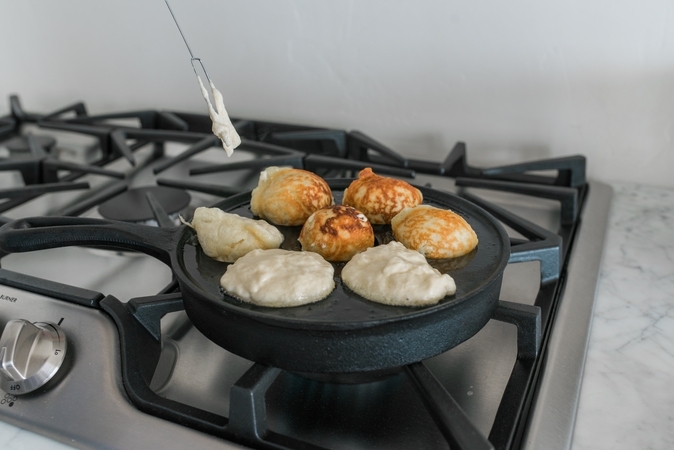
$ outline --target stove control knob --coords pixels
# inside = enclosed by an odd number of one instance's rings
[[[0,389],[15,396],[31,392],[47,383],[57,372],[63,363],[66,352],[66,343],[65,334],[57,324],[37,322],[33,324],[24,319],[12,320],[7,323],[0,339]]]

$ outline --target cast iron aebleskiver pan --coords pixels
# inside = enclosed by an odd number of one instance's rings
[[[427,359],[454,347],[477,333],[491,318],[498,302],[502,278],[510,253],[509,238],[500,223],[480,207],[454,195],[420,187],[426,204],[451,209],[465,218],[477,233],[479,244],[467,265],[457,270],[439,260],[431,263],[448,272],[456,281],[458,293],[442,300],[435,306],[410,308],[383,305],[366,300],[342,286],[339,275],[344,264],[335,264],[336,288],[328,298],[313,304],[290,308],[268,308],[251,305],[222,294],[218,281],[228,265],[210,259],[201,251],[194,231],[190,227],[162,228],[87,218],[41,217],[18,220],[0,227],[0,249],[9,252],[23,252],[49,248],[78,245],[106,246],[136,250],[157,258],[172,268],[181,288],[185,310],[193,324],[207,337],[220,346],[249,360],[292,371],[314,373],[350,373],[383,370]],[[216,207],[252,218],[249,207],[250,193],[243,193],[219,202]],[[296,241],[300,227],[278,227],[286,234],[285,249],[300,249]],[[343,190],[352,180],[329,180],[338,203]],[[391,228],[377,227],[378,241],[385,241]]]

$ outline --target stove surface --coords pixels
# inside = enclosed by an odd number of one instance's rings
[[[462,195],[468,192],[541,228],[561,235],[568,256],[559,269],[561,283],[550,273],[551,259],[514,256],[505,270],[500,298],[504,309],[516,303],[528,314],[542,311],[543,322],[539,337],[522,337],[518,326],[494,318],[476,335],[451,350],[422,362],[481,436],[505,436],[496,448],[566,448],[570,442],[611,196],[610,187],[593,181],[581,188],[580,219],[568,224],[570,194],[578,188],[552,186],[551,192],[564,194],[561,209],[559,199],[493,189],[489,182],[474,184],[464,178],[479,175],[464,167],[458,177],[425,173],[426,162],[410,161],[418,170],[412,183]],[[241,448],[237,443],[159,417],[139,409],[122,375],[126,358],[116,322],[97,306],[104,296],[113,296],[125,305],[132,299],[176,292],[171,270],[158,260],[135,252],[97,248],[66,247],[3,256],[0,271],[0,326],[13,319],[59,323],[67,335],[69,349],[63,369],[44,387],[0,405],[1,420],[79,448],[185,447],[192,444],[202,448]],[[265,424],[270,433],[325,448],[448,448],[448,440],[406,370],[401,369],[384,378],[355,384],[280,371],[266,392]],[[261,161],[255,152],[238,151],[227,161],[209,138],[190,137],[189,143],[172,141],[161,144],[161,153],[150,137],[123,127],[128,147],[134,147],[134,164],[117,156],[100,167],[123,174],[121,179],[98,173],[80,175],[75,181],[91,185],[89,191],[49,191],[3,211],[4,220],[39,215],[76,215],[100,219],[96,205],[89,203],[90,197],[112,192],[109,198],[131,189],[161,184],[173,186],[200,176],[188,189],[191,197],[181,214],[189,218],[196,207],[215,203],[223,194],[250,189],[257,184],[257,170],[206,171],[221,164],[245,164]],[[231,353],[208,340],[191,323],[184,311],[178,310],[161,318],[161,353],[148,386],[154,395],[223,419],[231,416],[232,388],[259,365]],[[95,139],[60,130],[51,132],[57,137],[51,158],[74,164],[88,164],[99,160],[102,149]],[[309,136],[329,141],[328,152],[344,147],[337,135],[318,130],[300,131],[292,129],[266,148],[275,162],[297,163],[295,153],[279,157],[280,141]],[[502,218],[514,246],[526,244],[528,232]],[[46,287],[71,292],[79,303],[33,288],[37,280],[47,280]],[[0,190],[26,186],[20,173],[8,171]],[[531,340],[540,354],[534,359],[522,358],[522,345]],[[24,124],[27,131],[45,133],[38,120]],[[382,163],[387,150],[370,143],[381,155],[366,164]],[[58,171],[62,179],[76,172],[64,165]],[[303,164],[319,164],[325,156],[313,156]],[[363,135],[353,131],[353,141],[365,146]],[[0,149],[9,161],[13,144]],[[189,158],[181,158],[200,144],[203,148]],[[513,430],[498,431],[503,418]],[[540,299],[552,291],[553,303]],[[73,126],[76,122],[64,120],[59,127]],[[264,442],[252,442],[255,447],[274,446]],[[312,146],[301,139],[295,148]],[[237,122],[245,131],[248,122]]]

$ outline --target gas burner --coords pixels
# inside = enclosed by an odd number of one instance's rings
[[[99,213],[105,218],[113,220],[138,223],[153,220],[155,217],[151,206],[148,200],[148,194],[154,196],[165,211],[169,215],[177,213],[185,209],[189,204],[191,199],[189,194],[183,190],[160,186],[153,186],[130,189],[116,196],[100,205],[98,209]]]
[[[17,153],[28,153],[30,150],[28,139],[26,136],[17,136],[4,143],[4,145],[10,152]],[[42,135],[35,135],[34,138],[36,143],[46,151],[49,152],[53,149],[56,143],[55,139],[51,137]]]

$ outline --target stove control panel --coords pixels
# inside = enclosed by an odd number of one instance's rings
[[[64,360],[66,352],[66,339],[62,329],[57,324],[38,322],[34,323],[18,318],[7,323],[0,339],[0,389],[10,394],[19,395],[31,392],[46,384],[58,371]]]

